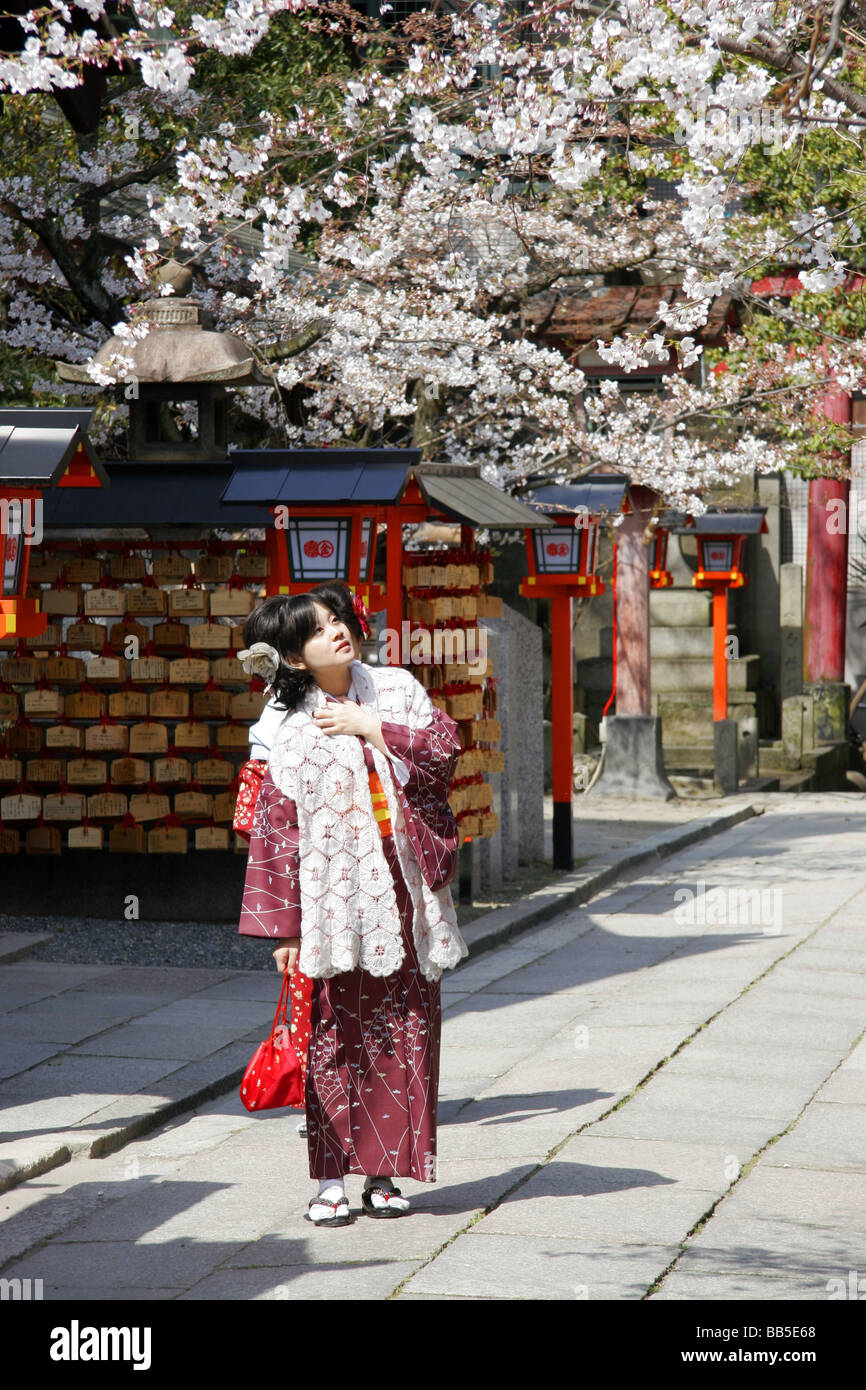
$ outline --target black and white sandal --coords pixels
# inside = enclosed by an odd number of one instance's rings
[[[407,1215],[409,1210],[408,1199],[404,1199],[400,1190],[395,1187],[385,1188],[377,1184],[363,1190],[361,1199],[364,1212],[375,1219],[394,1219]],[[372,1197],[374,1193],[383,1198],[385,1202],[385,1206],[378,1206],[373,1203]],[[395,1197],[408,1204],[406,1206],[398,1205],[392,1205],[391,1199]]]
[[[348,1198],[344,1195],[335,1201],[319,1195],[308,1202],[308,1212],[304,1218],[316,1226],[332,1227],[337,1226],[344,1226],[352,1223],[354,1219],[349,1211]],[[312,1213],[313,1207],[331,1208],[331,1215],[313,1217]]]

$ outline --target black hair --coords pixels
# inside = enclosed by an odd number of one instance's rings
[[[315,632],[318,624],[314,604],[318,602],[343,622],[360,644],[364,639],[364,633],[353,606],[352,595],[347,585],[339,581],[324,582],[305,593],[296,596],[274,595],[267,598],[253,611],[244,626],[244,640],[248,649],[256,642],[264,642],[274,647],[281,656],[281,664],[274,679],[272,697],[279,706],[292,711],[315,684],[313,673],[286,665],[289,657],[301,658],[303,648]]]

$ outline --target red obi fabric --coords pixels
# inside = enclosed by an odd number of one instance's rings
[[[239,773],[239,785],[233,822],[233,829],[245,839],[250,840],[255,809],[261,789],[263,779],[268,767],[267,760],[253,759],[246,762]]]

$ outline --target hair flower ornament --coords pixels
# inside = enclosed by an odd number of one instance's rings
[[[371,632],[369,619],[370,615],[362,597],[357,593],[353,592],[352,599],[353,607],[356,615],[362,628],[365,638],[369,639]]]
[[[281,664],[281,659],[276,649],[272,646],[263,642],[256,642],[249,649],[238,652],[238,657],[246,673],[264,678],[268,683],[272,683]]]

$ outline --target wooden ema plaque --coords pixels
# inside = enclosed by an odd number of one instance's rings
[[[36,855],[60,855],[62,850],[62,839],[60,830],[56,827],[38,826],[29,828],[25,833],[25,853]]]
[[[145,692],[136,690],[124,690],[111,694],[108,701],[110,718],[146,718],[148,713],[148,697]]]
[[[71,588],[67,589],[51,589],[43,590],[38,594],[40,610],[50,616],[68,617],[78,615],[80,606],[80,592],[76,589]]]
[[[71,760],[67,763],[66,780],[70,786],[103,786],[107,780],[107,770],[106,763],[100,759],[84,758]]]
[[[104,831],[102,827],[91,825],[71,827],[68,833],[67,844],[70,849],[91,849],[102,850],[104,846]]]
[[[4,683],[12,685],[21,684],[33,685],[39,678],[40,663],[35,657],[7,657],[0,665],[0,678]]]
[[[80,685],[85,679],[86,664],[77,657],[47,657],[43,664],[43,678],[53,685]],[[104,630],[100,628],[99,631],[101,635]]]
[[[210,613],[214,616],[248,616],[253,606],[253,595],[250,591],[240,588],[217,588],[210,593]]]
[[[213,798],[213,804],[212,819],[218,823],[233,823],[236,806],[236,795],[232,792],[217,793]]]
[[[188,692],[168,689],[167,688],[152,692],[149,697],[149,713],[152,718],[184,719],[188,716],[190,699]]]
[[[194,834],[195,850],[220,850],[224,851],[230,849],[230,832],[228,828],[215,826],[196,827]]]
[[[176,793],[174,799],[174,814],[182,819],[196,820],[212,818],[215,799],[212,795],[203,792],[189,791]]]
[[[123,616],[126,610],[125,593],[122,589],[100,588],[91,588],[84,593],[84,612],[86,616]]]
[[[247,645],[244,638],[243,629],[243,625],[234,625],[230,628],[232,639],[232,649],[235,651],[240,651],[245,649]]]
[[[121,622],[111,625],[108,639],[110,647],[125,659],[131,659],[140,655],[150,638],[150,632],[147,627],[127,617]],[[130,637],[136,639],[135,644],[129,642]]]
[[[203,658],[181,658],[170,663],[169,670],[169,679],[172,684],[187,685],[205,685],[211,676],[209,661]]]
[[[92,684],[120,684],[126,677],[125,665],[119,657],[94,657],[86,662],[86,679]]]
[[[231,629],[224,625],[217,623],[206,623],[202,624],[191,624],[189,628],[189,639],[190,649],[205,650],[230,651],[231,647]]]
[[[217,746],[223,750],[238,751],[236,750],[247,751],[249,744],[249,728],[243,724],[226,724],[220,726],[217,731]]]
[[[0,723],[6,723],[15,721],[18,717],[20,708],[19,703],[19,698],[14,692],[0,692]]]
[[[185,827],[163,826],[157,826],[147,834],[147,854],[162,853],[174,853],[187,854],[189,847],[189,838],[188,831]]]
[[[19,754],[36,753],[41,750],[43,741],[42,730],[22,723],[9,728],[6,737],[7,750],[12,754]]]
[[[196,764],[196,781],[203,785],[218,785],[229,786],[234,779],[235,771],[234,764],[226,759],[201,759]]]
[[[240,661],[233,657],[218,658],[213,663],[213,679],[217,682],[222,682],[229,685],[235,685],[248,686],[250,678],[245,671]]]
[[[146,833],[143,826],[134,826],[114,825],[109,832],[109,853],[145,853],[147,848]]]
[[[65,714],[67,718],[91,721],[101,719],[106,711],[106,696],[99,692],[77,691],[66,696],[65,701]]]
[[[49,624],[43,632],[36,636],[25,637],[25,644],[28,649],[47,653],[58,647],[62,640],[62,627],[57,624]]]
[[[248,691],[231,696],[230,715],[233,720],[257,720],[260,716],[266,702],[264,691]]]
[[[13,793],[0,799],[0,821],[22,821],[37,820],[41,812],[42,797],[28,793]]]
[[[164,590],[153,587],[143,587],[127,589],[127,614],[134,616],[165,616],[167,609],[166,594]]]
[[[105,724],[100,723],[89,726],[85,731],[85,749],[89,752],[126,752],[128,748],[129,733],[125,725],[111,723]]]
[[[55,759],[40,758],[28,760],[25,766],[25,781],[36,784],[57,784],[62,780],[63,772],[63,765],[60,760]]]
[[[56,583],[59,578],[64,567],[61,558],[51,557],[44,553],[37,551],[30,560],[28,579],[31,584],[50,583]]]
[[[175,582],[186,579],[190,572],[190,561],[181,554],[156,554],[152,566],[154,580],[166,582]]]
[[[229,692],[223,690],[214,689],[193,692],[193,716],[198,719],[213,720],[225,718],[228,712],[230,699]]]
[[[269,562],[266,553],[247,551],[240,551],[236,558],[235,569],[239,577],[246,579],[265,579],[269,573]]]
[[[161,651],[185,651],[188,646],[188,627],[183,623],[166,622],[155,625],[152,634],[152,640],[155,648]]]
[[[150,722],[134,725],[129,731],[129,752],[136,754],[163,754],[167,752],[168,746],[168,729],[164,724]]]
[[[115,792],[93,794],[87,798],[87,814],[89,819],[107,819],[118,820],[126,816],[128,809],[128,798],[126,794]]]
[[[208,748],[211,741],[209,725],[202,722],[184,722],[176,725],[174,733],[174,742],[176,747],[193,749],[200,748]]]
[[[27,717],[35,716],[40,717],[61,718],[64,712],[64,698],[59,692],[49,689],[35,689],[25,693],[24,702],[24,712]]]
[[[0,783],[16,785],[22,779],[22,763],[20,759],[12,758],[0,758]]]
[[[155,783],[163,785],[182,783],[188,783],[191,779],[191,763],[186,759],[173,757],[154,760],[152,779]]]
[[[158,656],[148,656],[135,659],[129,662],[129,673],[130,679],[133,683],[145,685],[150,684],[163,684],[168,677],[168,662]]]
[[[127,555],[113,554],[110,559],[110,572],[113,579],[121,581],[134,581],[144,579],[147,573],[145,559],[143,555],[133,553]]]
[[[5,827],[0,827],[0,855],[16,854],[20,853],[20,832],[14,829]]]
[[[48,795],[43,798],[42,816],[44,820],[74,822],[84,820],[86,800],[84,796],[80,794],[67,792]]]
[[[150,777],[150,771],[148,763],[140,759],[130,757],[113,760],[110,765],[110,778],[113,786],[127,786],[144,784]]]
[[[201,588],[182,588],[169,591],[169,617],[188,616],[204,616],[207,612],[207,591]]]
[[[99,585],[103,577],[102,570],[102,564],[98,558],[82,557],[73,557],[68,560],[63,569],[64,580],[71,584],[78,584]]]
[[[170,798],[162,794],[135,794],[129,798],[129,813],[140,823],[153,822],[163,819],[171,813]]]
[[[45,732],[45,746],[50,749],[65,750],[81,750],[84,732],[81,728],[62,724],[49,727]]]
[[[101,625],[93,623],[79,623],[70,625],[66,633],[65,644],[69,651],[87,651],[94,652],[100,650],[104,644],[105,628]]]
[[[200,555],[195,562],[196,578],[202,581],[213,582],[224,582],[230,578],[233,567],[232,557],[228,555]]]

